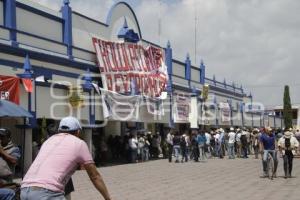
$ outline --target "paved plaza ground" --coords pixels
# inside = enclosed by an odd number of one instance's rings
[[[197,163],[193,162],[185,163],[168,163],[167,160],[160,160],[143,163],[122,165],[102,168],[99,169],[105,180],[105,181],[114,200],[217,200],[299,200],[300,198],[300,159],[294,159],[294,167],[293,178],[284,180],[283,176],[282,159],[279,159],[278,178],[271,180],[264,178],[260,178],[261,173],[261,160],[251,159],[237,159],[233,160],[223,159],[211,159],[204,163]],[[72,200],[89,200],[102,199],[100,195],[92,185],[84,171],[79,171],[73,177],[76,192],[72,193]]]

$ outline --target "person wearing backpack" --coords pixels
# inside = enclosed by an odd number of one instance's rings
[[[180,145],[181,150],[182,158],[181,162],[183,163],[184,161],[187,162],[188,162],[187,146],[186,137],[187,137],[185,134],[181,136]]]
[[[278,144],[279,150],[284,162],[284,171],[285,175],[284,178],[290,178],[293,176],[291,176],[293,165],[293,156],[297,154],[297,150],[299,146],[299,144],[298,140],[294,137],[292,132],[288,131],[287,130],[284,134],[284,136],[279,139]]]

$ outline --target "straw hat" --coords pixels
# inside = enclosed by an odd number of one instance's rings
[[[285,138],[292,138],[290,137],[294,134],[292,132],[288,131],[287,130],[284,134]]]

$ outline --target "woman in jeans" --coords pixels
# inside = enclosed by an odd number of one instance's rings
[[[174,147],[176,161],[174,162],[178,163],[179,162],[180,146],[181,138],[178,131],[177,131],[173,139],[173,149]]]

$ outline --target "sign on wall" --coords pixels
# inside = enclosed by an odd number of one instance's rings
[[[93,38],[93,43],[96,51],[97,59],[101,74],[102,81],[104,89],[120,93],[130,93],[132,89],[132,83],[135,83],[135,91],[145,96],[154,97],[159,97],[166,87],[168,78],[167,68],[164,63],[165,57],[163,49],[150,45],[146,48],[141,45],[132,43],[114,42],[106,41],[97,38]]]
[[[230,113],[231,112],[229,104],[227,103],[220,102],[219,107],[220,107],[221,121],[224,122],[230,122],[231,118]]]
[[[189,123],[190,108],[191,104],[191,100],[190,96],[189,96],[182,94],[176,94],[174,97],[173,102],[174,100],[174,110],[175,108],[174,117],[174,121],[178,123]]]
[[[148,113],[152,114],[153,115],[157,115],[161,116],[164,115],[164,111],[163,100],[161,99],[156,98],[152,98],[148,97],[150,98],[146,98],[147,109]]]
[[[16,103],[14,104],[19,104],[20,98],[20,90],[19,86],[20,80],[18,77],[6,76],[0,75],[0,99],[2,99],[10,101]]]

